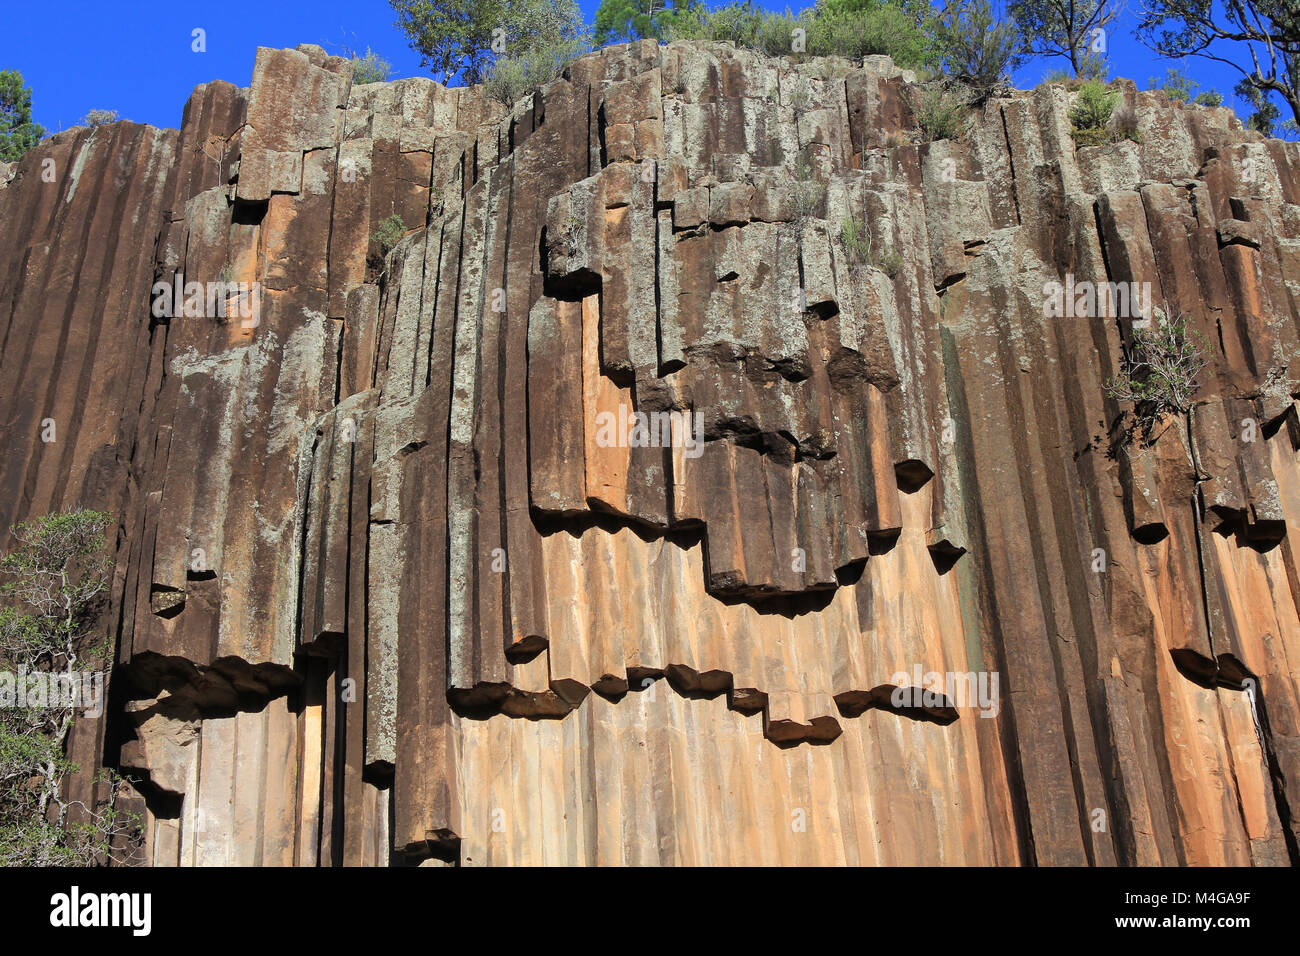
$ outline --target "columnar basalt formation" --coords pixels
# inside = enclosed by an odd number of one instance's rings
[[[347,61],[312,47],[259,51],[250,88],[208,83],[191,97],[178,133],[123,123],[56,134],[0,175],[0,521],[89,506],[118,515],[109,632],[119,647],[108,714],[74,728],[75,797],[103,799],[88,771],[109,764],[134,778],[147,864],[631,863],[1280,864],[1300,862],[1300,457],[1300,147],[1245,133],[1227,110],[1181,106],[1123,87],[1141,141],[1075,149],[1061,85],[989,99],[961,141],[922,142],[912,77],[885,59],[791,63],[704,43],[642,44],[602,49],[514,108],[421,78],[354,86]],[[1150,445],[1128,436],[1132,410],[1107,395],[1140,314],[1047,314],[1045,287],[1064,282],[1149,284],[1147,303],[1183,313],[1213,347],[1190,413],[1165,417]],[[993,698],[897,704],[898,675],[977,674]],[[844,219],[859,221],[875,252],[865,260],[840,239]],[[394,215],[406,232],[387,255],[371,236]],[[187,309],[189,282],[233,284]]]

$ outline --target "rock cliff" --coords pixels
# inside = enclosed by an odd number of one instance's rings
[[[99,798],[89,770],[111,764],[137,780],[130,802],[146,819],[141,861],[157,865],[462,863],[1283,864],[1299,862],[1300,752],[1300,147],[1244,132],[1228,110],[1182,106],[1122,87],[1138,141],[1076,149],[1063,85],[989,99],[960,141],[923,142],[914,78],[885,59],[791,63],[702,43],[645,43],[602,49],[514,108],[424,79],[353,86],[348,63],[313,47],[259,51],[249,88],[214,81],[193,92],[178,132],[123,123],[56,134],[0,176],[0,523],[84,505],[118,516],[109,632],[118,647],[109,712],[75,726],[76,796]],[[1146,288],[1148,304],[1184,313],[1212,346],[1190,413],[1165,417],[1150,444],[1130,438],[1131,410],[1106,393],[1146,312],[1049,315],[1044,292],[1053,282]],[[948,676],[941,697],[897,697],[929,672]],[[868,252],[842,240],[845,219],[862,224]]]

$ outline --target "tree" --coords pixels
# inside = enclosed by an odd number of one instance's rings
[[[407,36],[411,46],[421,57],[421,65],[429,67],[444,85],[450,85],[459,74],[468,84],[481,81],[485,63],[490,57],[494,30],[504,18],[504,0],[389,0],[399,16],[396,25]]]
[[[21,73],[16,70],[2,70],[0,74],[0,162],[16,162],[29,150],[34,147],[45,134],[45,130],[32,120],[31,101],[31,91],[24,83]]]
[[[551,0],[525,6],[518,39],[507,46],[508,52],[495,58],[486,80],[487,92],[509,105],[530,94],[558,76],[569,62],[590,48],[590,35],[583,23],[580,11],[573,0]]]
[[[1281,115],[1279,107],[1262,91],[1245,80],[1241,80],[1234,88],[1233,92],[1244,99],[1253,109],[1252,113],[1244,122],[1245,126],[1267,137],[1274,137],[1275,127]]]
[[[598,46],[651,38],[659,40],[665,37],[670,26],[680,15],[697,6],[697,0],[603,0],[595,13],[594,41]]]
[[[953,78],[968,84],[980,93],[987,93],[1006,83],[1021,60],[1021,39],[1013,23],[995,18],[990,0],[972,0],[968,3],[944,10],[938,21],[937,32],[945,71]]]
[[[584,42],[585,34],[581,13],[573,0],[389,0],[399,16],[397,25],[407,36],[413,49],[420,54],[422,65],[428,66],[447,86],[457,79],[466,84],[482,83],[490,74],[493,62],[499,57],[523,57],[543,49],[553,49],[568,41]]]
[[[1105,30],[1118,14],[1115,0],[1013,0],[1008,9],[1024,37],[1025,50],[1034,56],[1059,57],[1068,60],[1076,76],[1087,78],[1102,78],[1105,73]]]
[[[97,616],[107,588],[111,565],[105,554],[105,532],[112,522],[109,514],[79,511],[40,517],[11,529],[16,545],[0,563],[0,569],[8,578],[0,589],[6,603],[0,610],[0,670],[6,678],[3,690],[13,698],[0,707],[0,865],[83,865],[103,860],[115,838],[135,830],[134,820],[109,805],[92,808],[64,796],[63,779],[79,769],[66,758],[66,741],[77,712],[86,705],[85,690],[98,684],[102,708],[103,671],[86,672],[87,664],[102,665],[110,645],[95,646]],[[16,697],[19,681],[24,687],[22,698]]]
[[[1163,57],[1174,58],[1194,56],[1229,65],[1242,74],[1241,84],[1257,92],[1264,100],[1276,93],[1292,111],[1294,121],[1300,121],[1300,7],[1295,0],[1177,0],[1147,0],[1136,32],[1142,43]]]

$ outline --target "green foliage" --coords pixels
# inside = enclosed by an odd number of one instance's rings
[[[378,245],[385,256],[403,237],[406,231],[406,227],[401,215],[394,214],[380,222],[378,227],[371,236],[371,241]]]
[[[2,70],[0,74],[0,162],[15,162],[38,143],[45,134],[44,128],[32,121],[31,91],[24,83],[21,73],[16,70]]]
[[[364,56],[353,51],[349,51],[353,82],[358,85],[379,82],[387,82],[392,74],[392,65],[377,53],[367,47]]]
[[[112,520],[107,514],[85,511],[50,515],[14,526],[11,533],[18,545],[0,561],[0,572],[8,576],[0,589],[0,595],[14,598],[37,612],[35,616],[22,614],[11,604],[0,610],[0,656],[32,667],[52,663],[87,626],[86,618],[96,598],[105,590],[109,563],[103,555],[104,533]]]
[[[421,65],[428,67],[447,86],[459,75],[468,83],[479,82],[491,57],[492,31],[503,20],[505,8],[503,0],[389,0],[398,15],[396,26],[406,35],[411,46],[421,57]]]
[[[1149,80],[1149,89],[1163,93],[1170,102],[1194,103],[1207,106],[1222,106],[1222,95],[1213,89],[1198,93],[1199,85],[1183,68],[1172,67],[1167,69],[1164,80],[1153,77]]]
[[[934,32],[933,16],[928,6],[897,0],[818,0],[817,5],[805,14],[808,53],[817,56],[837,55],[852,58],[883,54],[888,55],[902,68],[915,68],[936,64],[940,55],[940,46]]]
[[[92,127],[96,127],[112,123],[118,121],[119,115],[116,110],[98,109],[90,109],[81,121],[81,125]]]
[[[1109,89],[1105,84],[1097,80],[1091,80],[1084,83],[1078,92],[1074,106],[1070,110],[1069,117],[1076,131],[1097,130],[1104,129],[1110,120],[1120,96],[1118,91]]]
[[[1022,36],[1026,53],[1035,56],[1066,59],[1077,77],[1101,79],[1106,76],[1105,53],[1105,31],[1118,14],[1118,3],[1114,0],[1012,0],[1008,9]]]
[[[1256,131],[1267,137],[1274,137],[1276,133],[1276,126],[1280,118],[1280,110],[1268,95],[1243,79],[1234,88],[1234,93],[1243,98],[1252,109],[1252,114],[1243,121],[1246,128]]]
[[[846,217],[842,222],[840,236],[841,243],[848,257],[851,267],[857,267],[865,263],[869,260],[871,248],[870,238],[861,229],[856,221],[850,217]]]
[[[1077,147],[1099,146],[1116,143],[1124,139],[1142,142],[1131,108],[1126,108],[1122,114],[1116,114],[1116,107],[1121,103],[1121,96],[1118,90],[1113,90],[1099,80],[1088,80],[1081,85],[1069,115],[1073,126],[1071,134]]]
[[[851,271],[855,272],[867,267],[878,269],[892,279],[902,270],[902,257],[896,247],[884,245],[876,246],[869,235],[853,218],[847,217],[842,220],[840,236],[840,241],[849,261]]]
[[[959,87],[941,82],[923,90],[916,106],[916,116],[924,141],[929,142],[946,139],[958,140],[966,128],[970,115],[968,95]]]
[[[698,5],[686,10],[670,24],[666,25],[665,33],[669,40],[693,39],[733,43],[739,47],[758,49],[762,20],[767,14],[747,0],[741,0],[711,9]]]
[[[1149,81],[1149,89],[1161,92],[1171,101],[1187,103],[1192,101],[1198,84],[1181,68],[1169,67],[1163,80],[1153,77]]]
[[[801,155],[796,163],[793,195],[794,203],[794,219],[797,227],[801,232],[808,220],[819,212],[824,202],[827,190],[826,185],[817,178],[816,171],[806,155]]]
[[[823,0],[796,16],[788,10],[781,14],[765,11],[748,0],[742,0],[711,9],[696,6],[678,16],[664,31],[667,39],[693,39],[726,42],[774,56],[792,55],[861,57],[876,54],[889,55],[902,67],[917,67],[938,61],[938,45],[931,31],[932,22],[928,7],[913,0]],[[804,30],[804,50],[795,50],[796,30]]]
[[[1170,412],[1187,412],[1197,386],[1196,377],[1205,368],[1210,347],[1204,335],[1187,328],[1187,317],[1183,312],[1171,318],[1166,310],[1156,310],[1156,316],[1146,328],[1134,328],[1130,345],[1123,359],[1120,374],[1105,386],[1107,394],[1116,400],[1133,403],[1138,429],[1146,435],[1161,416]]]
[[[568,40],[588,41],[579,6],[572,0],[389,0],[398,15],[397,26],[405,33],[413,49],[420,54],[422,64],[428,67],[449,86],[456,80],[468,84],[482,83],[489,77],[494,62],[500,57],[521,58],[539,62],[545,59],[547,50],[554,51]]]
[[[589,41],[585,34],[568,34],[561,31],[540,35],[531,43],[513,55],[500,56],[494,63],[486,81],[486,92],[509,106],[557,77],[570,62],[589,48]]]
[[[1144,0],[1136,33],[1140,41],[1163,57],[1177,59],[1193,56],[1224,63],[1238,70],[1243,77],[1237,91],[1256,111],[1246,124],[1268,136],[1281,112],[1271,97],[1277,97],[1292,111],[1292,119],[1300,122],[1300,5],[1294,0],[1235,0],[1222,4],[1201,0]]]
[[[594,42],[599,46],[650,38],[663,39],[671,25],[685,13],[699,5],[697,0],[603,0],[595,13]]]
[[[1022,59],[1022,40],[1014,24],[995,18],[990,0],[972,0],[952,8],[937,21],[936,30],[944,68],[948,76],[966,84],[981,94],[989,93],[1005,84]]]
[[[5,602],[0,611],[0,670],[12,674],[15,669],[73,680],[84,672],[87,663],[101,668],[112,644],[95,645],[97,615],[107,590],[111,564],[105,554],[105,534],[112,523],[110,515],[87,511],[43,516],[12,528],[13,549],[0,562],[4,580],[0,592]],[[92,807],[64,798],[63,779],[79,770],[64,753],[67,737],[75,716],[74,702],[47,698],[38,706],[0,706],[0,865],[83,865],[104,861],[117,837],[134,838],[139,821],[109,805]],[[108,772],[115,796],[120,779]]]

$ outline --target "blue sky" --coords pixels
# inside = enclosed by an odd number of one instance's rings
[[[175,0],[67,0],[57,5],[16,1],[7,5],[0,37],[0,69],[18,69],[32,90],[35,119],[51,131],[74,126],[90,108],[115,109],[122,117],[162,127],[178,127],[186,99],[195,85],[220,78],[241,86],[249,84],[257,46],[290,47],[307,41],[341,54],[345,46],[375,49],[393,64],[396,76],[427,75],[395,24],[395,16],[387,0],[229,0],[218,3],[180,3]],[[1130,8],[1109,35],[1111,75],[1129,77],[1146,89],[1150,77],[1163,75],[1170,62],[1157,60],[1131,35],[1135,17]],[[1238,75],[1227,66],[1194,60],[1185,65],[1203,87],[1216,86],[1229,102]],[[1018,87],[1034,86],[1055,63],[1034,62],[1021,69],[1015,77]],[[206,53],[191,52],[193,29],[206,30]],[[812,4],[759,0],[761,5],[775,10]],[[600,0],[579,0],[589,23]]]

